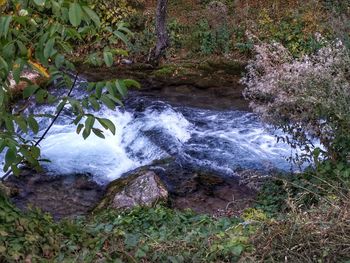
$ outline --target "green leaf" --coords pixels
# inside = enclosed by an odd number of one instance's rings
[[[38,103],[44,103],[48,95],[48,94],[47,90],[40,89],[36,92],[35,96]]]
[[[7,130],[8,131],[13,133],[14,132],[14,128],[13,119],[8,117],[7,117],[3,120],[5,121],[5,125]]]
[[[85,129],[87,129],[91,130],[93,127],[95,121],[95,117],[94,117],[91,115],[89,115],[86,120],[85,123]]]
[[[116,30],[112,32],[114,33],[113,34],[119,38],[121,40],[122,40],[127,46],[129,42],[127,36],[123,33],[117,30]]]
[[[136,87],[136,88],[140,89],[141,87],[140,83],[132,79],[125,79],[123,80],[126,87],[128,88],[132,87]]]
[[[33,116],[29,116],[27,120],[28,122],[28,124],[31,130],[36,134],[39,132],[39,126],[37,122]]]
[[[34,94],[39,88],[39,86],[35,85],[31,85],[26,87],[25,88],[23,91],[23,96],[24,100],[26,98],[28,98]]]
[[[124,98],[127,94],[127,89],[123,81],[121,80],[116,80],[116,86],[118,90],[118,91]]]
[[[80,124],[77,126],[76,133],[79,134],[80,134],[81,130],[84,128],[84,124]]]
[[[105,95],[111,100],[117,104],[121,105],[122,107],[123,104],[119,99],[109,94]]]
[[[82,7],[84,11],[90,18],[95,24],[98,28],[100,25],[100,20],[97,14],[90,8],[86,6],[84,6]]]
[[[60,12],[61,8],[60,3],[59,3],[56,1],[51,0],[52,8],[52,10],[55,15],[56,16],[60,16]]]
[[[116,129],[116,128],[113,122],[108,119],[103,118],[99,118],[97,119],[102,126],[106,129],[109,129],[113,135],[115,135]]]
[[[108,108],[114,110],[116,105],[113,101],[113,100],[110,99],[110,97],[104,94],[103,94],[100,99]]]
[[[91,92],[95,89],[96,83],[92,82],[89,82],[88,84],[87,91],[90,92]]]
[[[115,56],[116,55],[128,56],[129,53],[127,53],[129,52],[123,49],[113,49],[112,52]]]
[[[124,22],[119,22],[117,28],[118,31],[121,31],[127,34],[132,34],[132,32],[126,27],[126,23]]]
[[[81,114],[77,116],[73,122],[75,125],[78,125],[81,120],[83,116],[83,114],[82,116]]]
[[[5,161],[8,166],[16,162],[16,152],[13,148],[9,148],[6,153],[5,157]]]
[[[27,123],[25,119],[21,116],[17,116],[16,118],[15,116],[15,121],[21,130],[25,133],[27,133],[28,129],[27,127]]]
[[[116,86],[114,83],[108,81],[106,84],[106,88],[109,93],[110,94],[115,97],[117,95],[117,91]]]
[[[18,58],[13,65],[13,77],[17,84],[18,84],[20,80],[20,76],[24,65],[24,61],[20,58]]]
[[[5,91],[2,89],[0,89],[0,108],[3,104],[5,99]]]
[[[91,95],[88,99],[91,105],[95,111],[98,111],[100,109],[100,105],[96,99],[96,98],[92,96]]]
[[[39,147],[36,146],[32,146],[30,149],[31,152],[33,157],[34,158],[36,159],[40,157],[40,155],[41,151]]]
[[[103,89],[105,85],[105,82],[98,82],[96,85],[96,91],[95,93],[97,98],[100,98],[102,94]]]
[[[234,255],[239,256],[240,256],[244,249],[243,245],[239,245],[241,244],[234,246],[231,250]]]
[[[0,56],[0,70],[2,67],[5,71],[7,73],[9,69],[8,66],[7,62],[3,59],[4,58]]]
[[[85,140],[88,136],[89,138],[89,136],[91,133],[91,129],[87,129],[85,128],[82,135],[83,135],[83,137]]]
[[[17,40],[16,42],[21,55],[22,56],[26,56],[27,54],[27,49],[25,45],[21,41]]]
[[[113,64],[113,54],[111,52],[107,51],[105,51],[104,53],[103,51],[103,55],[104,61],[107,66],[107,67],[111,67]]]
[[[49,39],[45,46],[44,51],[44,56],[46,59],[53,55],[54,53],[54,48],[53,48],[55,43],[55,39],[54,38],[50,38],[52,39]]]
[[[34,0],[34,3],[39,6],[44,6],[45,4],[45,0]]]
[[[0,19],[0,37],[3,36],[6,40],[8,33],[10,24],[12,20],[12,16],[2,16]]]
[[[65,59],[65,57],[63,55],[59,54],[57,56],[56,54],[55,61],[55,65],[57,68],[61,68],[63,66]]]
[[[79,26],[82,20],[82,17],[83,13],[81,7],[78,3],[71,3],[69,9],[69,20],[71,24],[75,27]]]
[[[92,130],[95,135],[103,139],[105,139],[105,137],[102,131],[98,129],[94,128]]]

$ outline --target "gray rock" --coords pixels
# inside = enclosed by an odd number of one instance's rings
[[[121,59],[121,64],[128,65],[132,64],[133,63],[132,60],[126,59]]]
[[[166,202],[168,199],[168,192],[166,188],[157,175],[152,171],[144,171],[140,170],[135,175],[131,175],[126,178],[118,179],[112,182],[108,188],[107,194],[100,204],[97,208],[98,209],[104,208],[108,207],[116,209],[128,209],[132,208],[136,206],[152,206],[159,202]]]

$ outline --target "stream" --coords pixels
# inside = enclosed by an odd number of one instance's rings
[[[291,156],[292,150],[288,145],[281,142],[277,143],[276,132],[270,127],[262,123],[256,115],[250,112],[234,108],[217,110],[210,108],[201,108],[184,105],[174,104],[161,99],[152,97],[136,92],[131,92],[125,102],[125,107],[119,107],[114,111],[103,108],[94,115],[112,120],[116,127],[115,136],[106,130],[105,134],[106,138],[102,139],[92,135],[86,140],[76,133],[76,127],[72,122],[74,118],[67,107],[41,144],[42,158],[49,159],[50,163],[42,163],[47,173],[56,175],[91,174],[96,182],[103,184],[120,177],[121,175],[138,167],[150,164],[155,161],[171,157],[181,166],[204,170],[225,176],[235,176],[238,169],[252,169],[265,171],[276,170],[289,171],[298,169],[285,160]],[[37,113],[53,113],[55,108],[51,106],[34,105],[28,109]],[[84,94],[85,80],[80,80],[79,86],[74,90],[73,97],[79,97]],[[49,119],[44,119],[40,121],[40,127],[46,128],[49,123]],[[283,134],[277,130],[278,136]]]

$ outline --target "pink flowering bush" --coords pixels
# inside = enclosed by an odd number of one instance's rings
[[[278,43],[262,43],[255,45],[255,58],[248,64],[246,76],[240,81],[247,86],[243,95],[250,100],[250,106],[265,120],[292,135],[293,142],[304,146],[308,150],[309,140],[309,135],[320,140],[326,150],[326,155],[329,159],[349,161],[350,143],[350,53],[341,41],[327,42],[318,35],[318,41],[322,41],[324,46],[315,54],[295,59],[285,47]]]

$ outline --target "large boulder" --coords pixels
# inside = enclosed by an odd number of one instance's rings
[[[152,171],[143,170],[139,170],[133,174],[126,177],[118,179],[112,182],[108,187],[105,197],[97,207],[96,209],[99,210],[105,208],[124,209],[128,209],[132,208],[136,206],[152,206],[159,202],[167,202],[168,198],[168,192],[166,188],[158,176]]]

